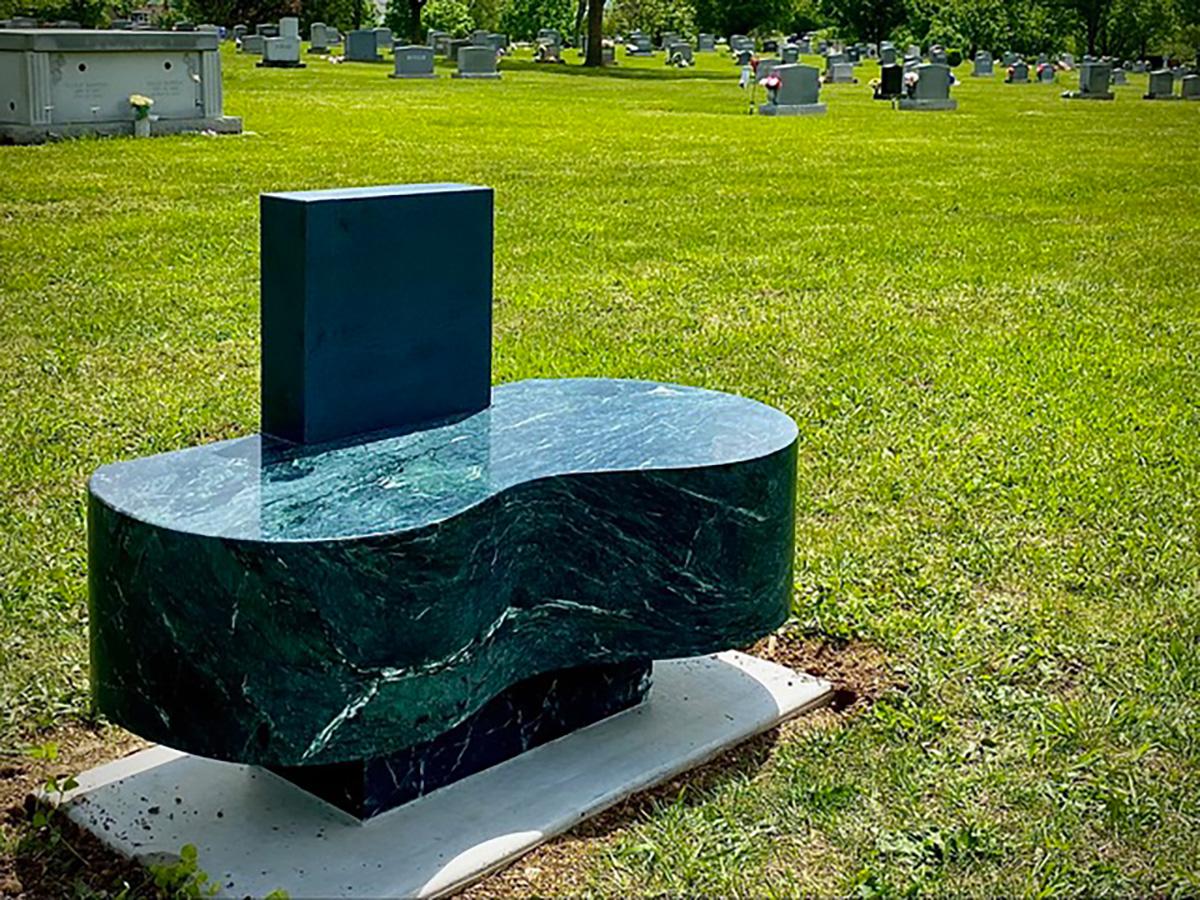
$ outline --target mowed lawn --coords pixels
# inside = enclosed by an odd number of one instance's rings
[[[0,152],[0,747],[14,752],[87,715],[85,480],[98,464],[253,432],[258,427],[258,199],[266,191],[430,181],[483,183],[496,189],[495,380],[592,375],[666,380],[745,394],[787,410],[801,427],[794,617],[814,642],[878,649],[894,686],[873,704],[782,733],[767,761],[684,790],[576,849],[571,884],[611,894],[1197,894],[1200,884],[1200,251],[1200,104],[1142,102],[1146,77],[1132,76],[1114,103],[1066,102],[1058,94],[1076,84],[1013,86],[960,74],[957,113],[901,113],[871,99],[867,84],[824,88],[825,118],[752,118],[732,61],[714,53],[686,73],[631,59],[605,74],[511,59],[500,82],[388,80],[390,65],[334,64],[309,56],[307,70],[263,70],[232,54],[225,56],[226,112],[245,117],[244,137],[87,140]]]

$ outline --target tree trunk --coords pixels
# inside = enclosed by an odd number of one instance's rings
[[[424,4],[424,0],[409,0],[410,20],[411,29],[410,34],[410,38],[413,45],[422,45],[421,12]]]
[[[587,54],[584,65],[588,67],[603,67],[603,22],[604,0],[590,0],[588,8],[588,35]]]

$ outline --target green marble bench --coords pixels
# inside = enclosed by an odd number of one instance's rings
[[[490,318],[490,192],[437,186],[427,193],[407,189],[263,198],[264,422],[277,423],[274,432],[101,467],[90,480],[89,551],[93,691],[100,711],[141,736],[201,756],[266,766],[363,818],[641,701],[647,692],[650,660],[708,653],[748,643],[782,624],[791,598],[797,428],[787,415],[746,398],[676,385],[601,379],[523,381],[477,390],[487,363],[464,364],[463,334],[488,337]],[[487,283],[460,273],[459,312],[445,312],[446,298],[384,292],[371,282],[369,258],[356,268],[354,298],[331,296],[324,283],[276,290],[287,241],[271,233],[270,204],[299,205],[307,243],[299,267],[312,272],[337,248],[320,239],[320,218],[353,237],[362,205],[373,223],[391,211],[404,228],[431,228],[425,205],[462,190],[486,198],[487,228],[478,230]],[[367,365],[355,351],[366,333],[385,334],[403,330],[393,365],[384,339]],[[442,321],[394,320],[417,301],[442,305]],[[440,386],[441,398],[407,398],[411,376]],[[272,366],[288,371],[301,385],[282,410],[277,397],[288,387]],[[376,371],[345,379],[342,353]],[[268,333],[290,317],[300,336]],[[409,409],[399,414],[380,400],[393,396]]]

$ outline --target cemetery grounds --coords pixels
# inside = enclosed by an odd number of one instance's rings
[[[841,702],[604,815],[473,890],[475,894],[927,895],[1194,894],[1200,891],[1200,338],[1200,104],[1142,102],[1146,77],[1134,75],[1113,104],[1059,99],[1078,79],[1016,87],[959,73],[957,113],[899,113],[872,99],[865,83],[824,87],[825,118],[752,118],[728,56],[701,53],[693,71],[628,58],[606,73],[507,59],[500,84],[455,81],[393,82],[389,65],[309,63],[306,70],[263,70],[226,50],[226,113],[245,117],[245,136],[91,140],[0,150],[0,891],[101,896],[153,896],[155,888],[56,821],[35,828],[21,805],[29,790],[137,746],[130,737],[88,720],[84,481],[96,465],[250,433],[258,427],[258,193],[399,182],[462,181],[496,188],[495,380],[587,376],[657,379],[740,393],[787,410],[801,427],[794,622],[756,651],[837,680]]]

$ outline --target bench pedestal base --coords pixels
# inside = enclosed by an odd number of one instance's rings
[[[829,702],[833,689],[825,683],[735,651],[716,655],[655,663],[650,698],[639,706],[534,749],[364,823],[261,768],[217,762],[156,747],[79,775],[79,788],[67,795],[66,814],[117,851],[149,862],[169,861],[186,843],[196,845],[199,865],[220,887],[220,897],[262,896],[280,887],[295,897],[426,897],[447,895],[501,868],[548,840],[634,793],[652,787],[793,716]]]

